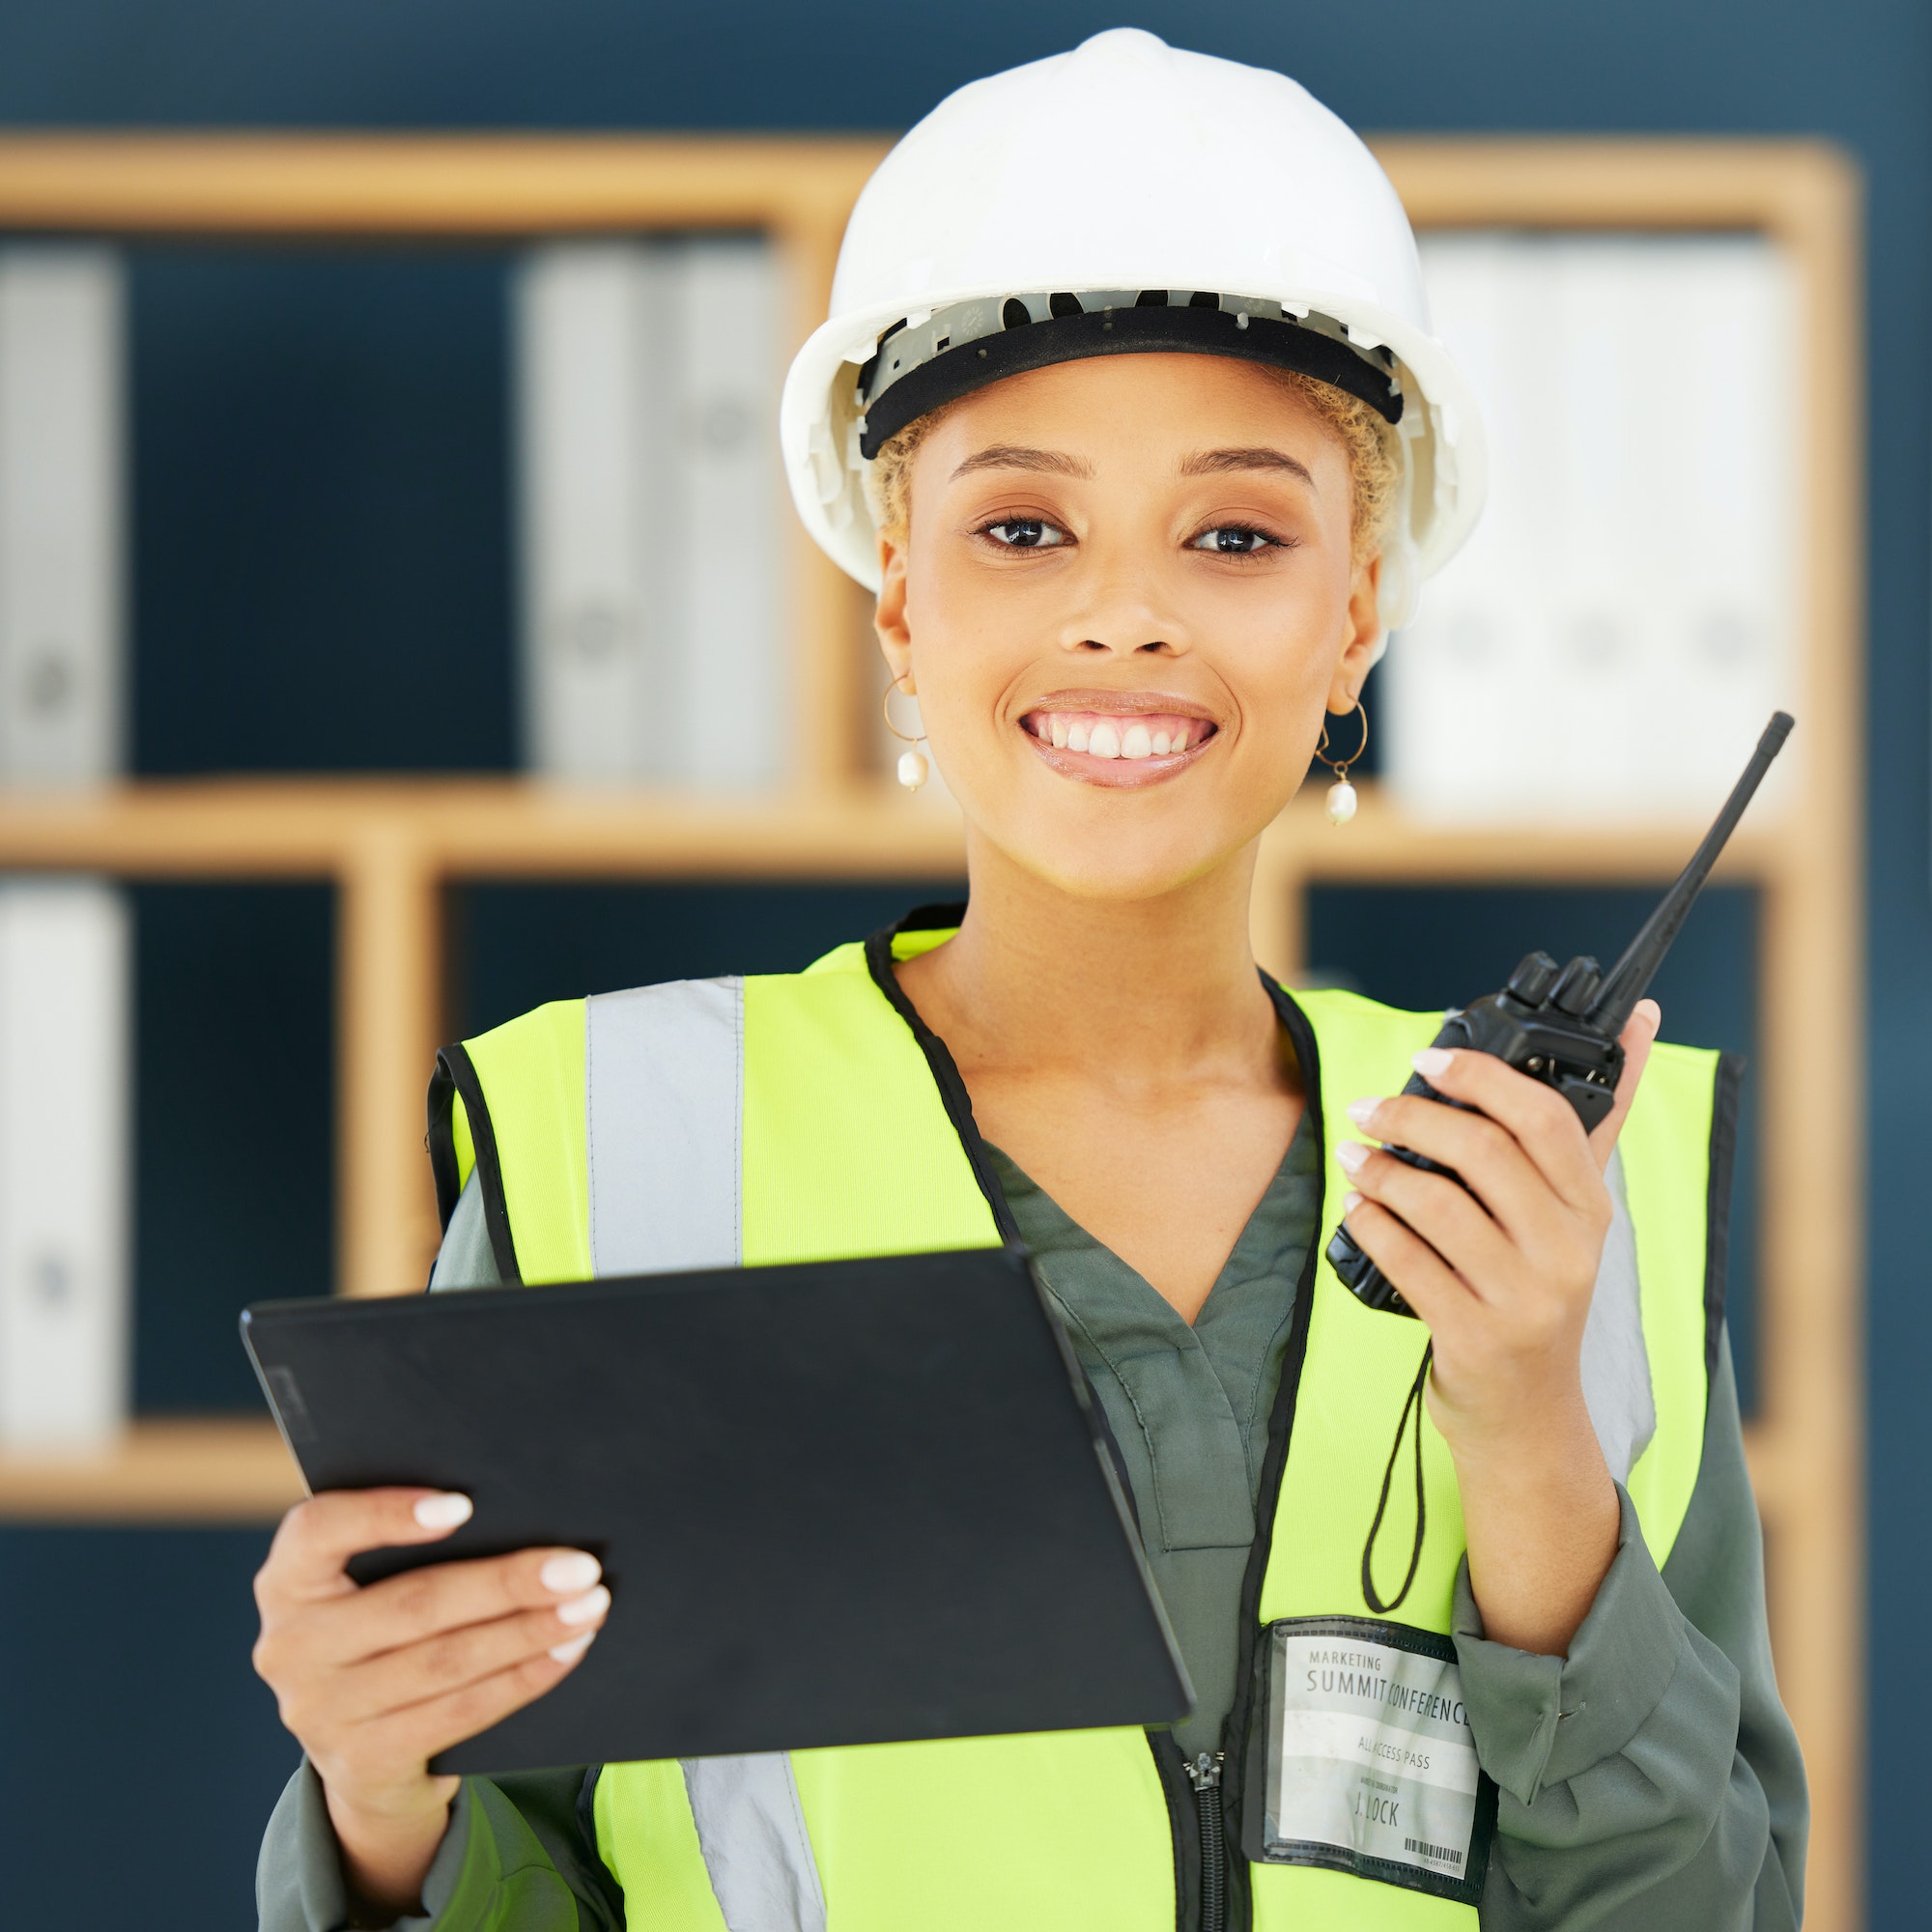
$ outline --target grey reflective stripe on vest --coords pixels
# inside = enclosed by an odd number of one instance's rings
[[[594,1272],[604,1275],[737,1265],[741,1259],[742,982],[735,979],[672,982],[593,997],[586,1002],[585,1041],[586,1136],[591,1253]]]
[[[783,1752],[683,1761],[683,1770],[698,1840],[719,1907],[729,1932],[825,1932],[826,1909],[789,1756]]]
[[[733,1266],[742,1261],[743,991],[740,980],[673,982],[594,997],[585,1002],[586,1146],[592,1269],[600,1275]],[[682,1761],[686,1788],[710,1883],[728,1932],[825,1932],[824,1899],[788,1754],[761,1754]]]
[[[1628,1208],[1620,1155],[1613,1153],[1605,1177],[1613,1207],[1612,1224],[1606,1236],[1581,1348],[1581,1376],[1587,1409],[1609,1469],[1618,1483],[1627,1483],[1632,1467],[1655,1435],[1657,1417],[1643,1329],[1634,1225]]]

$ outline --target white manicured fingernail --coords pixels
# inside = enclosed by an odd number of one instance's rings
[[[550,1657],[560,1662],[571,1663],[581,1658],[594,1640],[598,1633],[591,1631],[552,1648],[549,1652]]]
[[[467,1495],[457,1492],[441,1492],[422,1497],[414,1504],[412,1512],[415,1521],[424,1528],[435,1529],[454,1528],[469,1520],[473,1513],[473,1504]]]
[[[1345,1110],[1348,1117],[1354,1124],[1365,1129],[1369,1127],[1381,1103],[1378,1098],[1369,1097],[1355,1100],[1350,1103]]]
[[[1426,1078],[1434,1078],[1447,1071],[1454,1063],[1453,1051],[1432,1046],[1421,1050],[1412,1056],[1411,1065]]]
[[[1336,1148],[1336,1159],[1347,1174],[1353,1175],[1358,1171],[1370,1156],[1372,1151],[1364,1144],[1357,1142],[1344,1142]]]
[[[1345,1217],[1350,1214],[1362,1203],[1363,1197],[1358,1193],[1351,1190],[1345,1193],[1343,1200],[1343,1208]]]
[[[611,1602],[611,1594],[608,1588],[600,1584],[589,1592],[556,1606],[555,1613],[559,1620],[568,1625],[582,1624],[599,1616],[607,1609]]]
[[[601,1565],[596,1557],[586,1552],[570,1550],[548,1559],[539,1571],[540,1581],[545,1588],[559,1595],[574,1595],[583,1592],[598,1581],[601,1576]]]

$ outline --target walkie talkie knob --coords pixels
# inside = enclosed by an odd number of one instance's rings
[[[1526,1007],[1535,1008],[1542,1005],[1558,972],[1556,961],[1545,952],[1536,951],[1525,956],[1515,970],[1507,983],[1506,990],[1511,997]]]
[[[1559,1010],[1574,1016],[1580,1015],[1589,1008],[1601,985],[1601,968],[1595,958],[1582,954],[1572,959],[1564,968],[1549,995],[1549,1003]]]

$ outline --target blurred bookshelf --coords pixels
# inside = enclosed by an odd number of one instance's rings
[[[1783,1690],[1805,1746],[1814,1806],[1809,1922],[1838,1932],[1860,1924],[1862,1759],[1861,1157],[1862,273],[1858,180],[1837,152],[1807,141],[1387,138],[1374,143],[1419,229],[1762,236],[1778,244],[1796,276],[1799,341],[1799,732],[1782,807],[1747,824],[1719,870],[1759,895],[1760,1412],[1747,1433],[1751,1470],[1766,1526],[1774,1635]],[[438,1233],[421,1140],[423,1081],[443,1028],[445,895],[451,884],[549,880],[841,881],[957,875],[963,865],[958,820],[943,800],[904,797],[883,778],[870,719],[878,686],[861,595],[794,529],[783,562],[800,762],[778,793],[738,799],[563,785],[535,779],[168,780],[61,793],[0,792],[0,872],[86,871],[124,879],[325,881],[337,892],[338,1291],[360,1295],[407,1291],[424,1281]],[[503,240],[759,229],[775,242],[785,281],[784,354],[823,316],[845,214],[886,143],[868,138],[14,134],[0,138],[0,234],[205,239]],[[1254,903],[1257,956],[1292,984],[1302,966],[1306,894],[1326,884],[1664,884],[1680,867],[1702,824],[1441,826],[1369,787],[1357,821],[1338,832],[1311,797],[1297,800],[1264,838]],[[75,1455],[0,1456],[0,1520],[177,1522],[270,1521],[298,1488],[271,1424],[221,1418],[135,1421],[113,1447]]]

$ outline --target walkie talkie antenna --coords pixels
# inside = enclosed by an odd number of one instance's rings
[[[1605,978],[1585,1018],[1588,1024],[1612,1039],[1619,1036],[1681,927],[1716,862],[1794,724],[1790,714],[1775,712],[1747,767],[1694,855]]]

